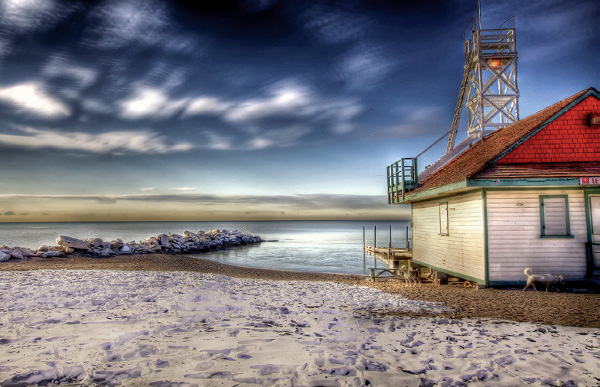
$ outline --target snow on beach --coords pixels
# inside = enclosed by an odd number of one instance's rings
[[[231,278],[219,275],[185,272],[148,272],[56,270],[0,273],[0,386],[63,383],[114,385],[223,385],[288,385],[333,386],[392,385],[399,386],[438,385],[570,385],[591,386],[600,384],[600,334],[599,330],[487,320],[450,320],[443,318],[407,318],[379,315],[376,311],[411,311],[437,313],[444,309],[438,304],[409,300],[370,288],[324,282],[276,281]]]

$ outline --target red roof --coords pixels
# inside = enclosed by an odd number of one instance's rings
[[[486,137],[455,157],[420,183],[418,189],[411,192],[425,190],[470,179],[491,165],[490,163],[518,144],[522,140],[537,129],[554,120],[591,94],[600,99],[600,94],[595,88],[589,88],[544,109],[530,116],[491,134]],[[505,169],[501,173],[506,179],[507,175]],[[536,177],[541,177],[538,170]],[[520,172],[516,177],[523,177]],[[499,167],[495,166],[497,173]]]

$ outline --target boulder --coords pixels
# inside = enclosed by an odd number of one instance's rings
[[[14,249],[10,251],[10,256],[15,259],[20,259],[20,260],[24,259],[24,257],[20,250],[17,248]]]
[[[185,230],[183,233],[184,240],[186,241],[190,241],[195,243],[199,242],[200,238],[198,235],[189,231]]]
[[[59,236],[56,241],[59,245],[72,248],[78,250],[88,250],[88,244],[85,242],[81,240],[74,238],[66,236]]]
[[[45,245],[43,245],[39,247],[37,247],[39,248],[35,251],[42,252],[48,251],[48,247]]]
[[[33,257],[35,253],[31,250],[27,248],[18,248],[24,257],[29,258],[29,257]]]
[[[11,255],[9,254],[3,253],[5,252],[0,252],[0,262],[7,261],[11,258]]]
[[[85,242],[91,247],[102,247],[103,244],[103,240],[100,238],[88,238],[83,241]]]
[[[111,252],[110,248],[105,248],[101,250],[97,253],[98,256],[103,257],[108,257],[110,256],[112,251]]]
[[[118,249],[122,248],[124,244],[122,240],[118,238],[110,242],[110,247],[113,249]]]

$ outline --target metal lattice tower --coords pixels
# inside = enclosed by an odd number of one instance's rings
[[[481,29],[480,19],[473,23],[472,39],[464,39],[465,57],[464,72],[458,99],[450,131],[418,155],[418,158],[444,137],[449,134],[445,155],[431,165],[419,175],[419,181],[422,181],[456,155],[479,139],[484,140],[485,136],[498,129],[502,128],[519,120],[518,101],[516,34],[515,17],[511,16],[499,29]],[[465,106],[468,114],[467,127],[467,138],[459,144],[455,145],[462,112]],[[513,28],[501,27],[509,21],[513,22]]]
[[[465,57],[471,61],[464,66],[469,68],[466,106],[468,111],[468,125],[467,132],[469,136],[474,135],[479,139],[489,133],[519,120],[518,103],[516,33],[516,28],[486,29],[474,28],[472,40],[465,41]]]

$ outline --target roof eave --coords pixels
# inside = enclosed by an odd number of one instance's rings
[[[448,184],[428,189],[418,190],[406,194],[405,199],[401,204],[407,204],[430,199],[441,196],[453,195],[480,188],[508,187],[523,188],[534,188],[541,187],[545,188],[578,187],[582,187],[580,181],[580,177],[569,177],[567,178],[516,178],[512,179],[508,178],[498,179],[465,179],[458,182]],[[584,187],[597,187],[587,185]]]

